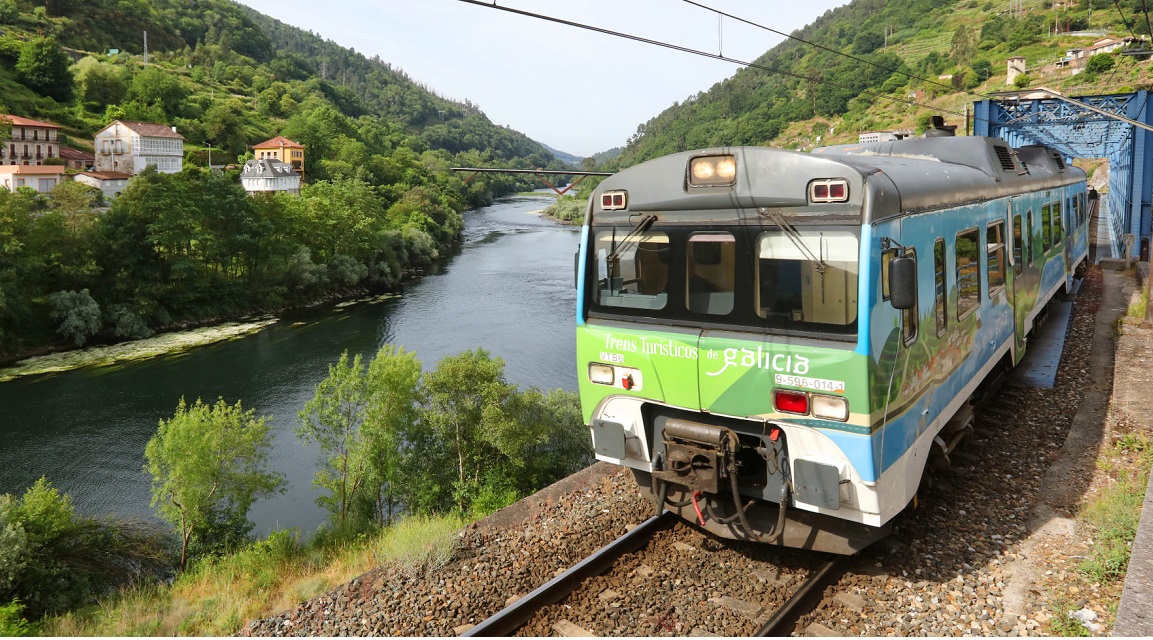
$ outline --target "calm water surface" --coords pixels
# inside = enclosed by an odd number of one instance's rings
[[[250,514],[259,536],[278,528],[296,527],[311,533],[327,516],[314,502],[316,491],[310,486],[319,451],[302,446],[295,438],[296,416],[343,350],[371,357],[384,343],[395,343],[415,352],[428,371],[444,356],[479,347],[505,359],[507,379],[522,387],[576,389],[574,330],[573,254],[578,244],[577,230],[536,216],[552,199],[524,196],[466,213],[465,241],[460,252],[434,273],[409,286],[403,297],[374,305],[362,304],[287,318],[255,335],[186,352],[122,365],[16,379],[0,384],[0,493],[19,493],[43,475],[59,489],[72,495],[80,512],[91,515],[112,513],[130,517],[151,517],[149,475],[143,471],[143,451],[161,419],[171,417],[181,397],[213,403],[219,397],[271,418],[274,434],[271,466],[289,479],[287,493],[255,504]]]

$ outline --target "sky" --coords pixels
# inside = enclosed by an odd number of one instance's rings
[[[239,0],[255,10],[371,57],[375,55],[442,97],[475,103],[494,124],[507,126],[557,150],[582,157],[624,145],[639,126],[669,107],[737,73],[739,65],[454,0],[378,0],[369,3],[339,0]],[[751,62],[785,38],[678,0],[497,0],[497,4]],[[808,24],[828,10],[846,4],[848,0],[702,0],[698,3],[788,34]]]

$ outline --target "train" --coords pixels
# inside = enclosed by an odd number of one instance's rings
[[[972,429],[974,403],[1005,371],[1020,362],[1050,300],[1068,293],[1087,267],[1089,213],[1085,174],[1048,146],[1012,147],[1000,139],[942,134],[893,141],[831,146],[802,152],[755,146],[720,147],[676,153],[635,165],[601,181],[588,201],[575,260],[577,372],[582,411],[597,459],[632,469],[638,486],[655,503],[719,537],[852,555],[888,534],[894,518],[914,502],[931,466],[940,465]]]

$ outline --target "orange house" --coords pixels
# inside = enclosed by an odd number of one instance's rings
[[[271,139],[253,146],[255,159],[275,159],[291,166],[293,171],[300,175],[303,182],[304,174],[304,146],[282,136],[277,136]]]

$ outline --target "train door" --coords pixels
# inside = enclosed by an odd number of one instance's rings
[[[1031,210],[1027,214],[1021,211],[1020,202],[1015,198],[1011,198],[1008,210],[1012,247],[1010,252],[1011,264],[1006,290],[1014,312],[1014,365],[1023,357],[1025,350],[1026,331],[1024,325],[1029,309],[1030,298],[1027,294],[1026,263],[1031,255],[1028,243],[1030,236],[1029,228],[1025,224],[1031,225]]]

